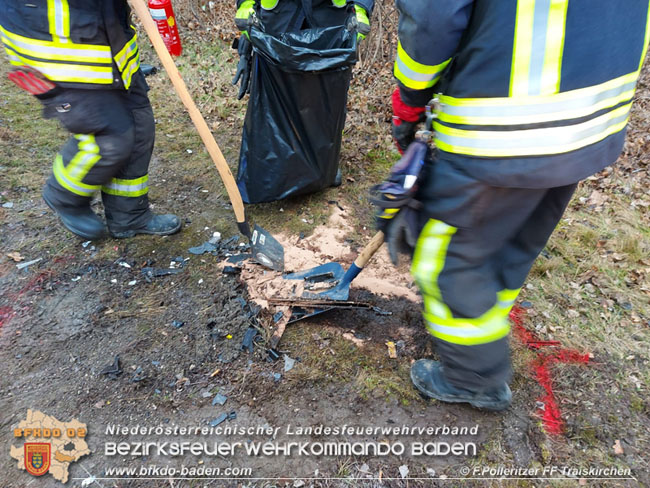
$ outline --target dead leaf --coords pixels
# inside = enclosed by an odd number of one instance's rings
[[[25,258],[18,252],[9,252],[11,253],[7,253],[7,256],[13,260],[15,262],[19,262],[24,260]]]
[[[391,341],[387,342],[386,343],[386,347],[387,345],[388,349],[389,358],[393,359],[397,359],[397,355],[396,350],[395,343]]]
[[[624,451],[622,446],[620,442],[621,441],[617,439],[612,447],[614,449],[614,453],[617,455],[621,455],[624,454]]]
[[[586,201],[587,205],[601,206],[605,204],[609,197],[602,193],[597,190],[593,190],[592,192]]]

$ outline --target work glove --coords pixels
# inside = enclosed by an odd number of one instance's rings
[[[233,45],[233,47],[237,47],[238,51],[240,58],[237,66],[237,70],[231,84],[236,85],[241,79],[241,82],[237,99],[241,100],[245,94],[249,92],[252,59],[252,46],[247,36],[247,35],[242,34],[237,41],[237,46]]]
[[[392,105],[393,109],[392,124],[392,136],[399,153],[403,154],[406,149],[415,139],[418,124],[425,121],[426,117],[425,112],[425,106],[419,107],[415,107],[408,105],[402,100],[399,87],[394,90],[392,97]]]
[[[426,219],[420,210],[423,206],[416,198],[424,173],[432,163],[431,151],[427,143],[419,141],[411,144],[403,156],[391,169],[390,174],[386,180],[380,184],[372,187],[370,191],[370,201],[377,207],[376,216],[376,227],[385,233],[384,241],[388,244],[391,261],[397,266],[399,253],[411,254]]]
[[[364,40],[370,31],[370,22],[368,14],[364,7],[363,7],[355,3],[354,8],[355,8],[356,20],[357,38],[358,42]]]
[[[422,219],[422,215],[419,209],[420,203],[414,200],[409,205],[400,209],[396,216],[388,221],[389,222],[384,231],[385,235],[384,240],[387,244],[390,258],[392,263],[397,267],[399,263],[399,254],[404,254],[412,257],[420,233],[423,227],[421,223]]]

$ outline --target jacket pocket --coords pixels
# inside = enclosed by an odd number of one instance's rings
[[[107,44],[105,30],[102,17],[98,12],[81,8],[76,8],[70,7],[70,16],[71,24],[70,26],[71,38],[73,42],[78,43]]]

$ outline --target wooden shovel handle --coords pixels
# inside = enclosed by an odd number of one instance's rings
[[[365,266],[375,253],[382,245],[384,241],[384,233],[379,230],[358,256],[354,263],[358,268],[364,268]]]
[[[142,23],[146,32],[178,95],[185,106],[218,171],[226,189],[234,210],[237,222],[242,225],[246,220],[242,198],[230,169],[208,126],[193,100],[178,70],[161,37],[144,0],[127,0]]]

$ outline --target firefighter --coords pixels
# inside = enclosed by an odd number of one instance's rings
[[[72,135],[56,155],[52,174],[46,183],[42,194],[45,201],[58,215],[64,226],[73,233],[85,239],[96,239],[105,235],[106,228],[103,222],[91,209],[90,203],[95,192],[101,191],[108,230],[113,237],[123,238],[141,234],[169,235],[180,230],[181,222],[175,215],[156,215],[150,211],[148,203],[148,168],[153,148],[155,127],[152,109],[147,95],[148,87],[139,67],[139,56],[135,30],[130,23],[130,11],[125,0],[35,0],[29,3],[16,0],[6,0],[0,10],[0,35],[11,64],[16,67],[12,79],[39,98],[45,118],[56,118]]]
[[[419,185],[417,196],[423,210],[403,209],[416,215],[384,220],[389,244],[404,241],[400,236],[417,234],[411,272],[423,295],[425,325],[434,338],[441,361],[421,359],[412,365],[411,380],[423,395],[446,402],[468,403],[477,408],[503,410],[511,403],[508,315],[529,271],[562,216],[579,181],[614,163],[622,149],[635,88],[648,46],[649,0],[627,0],[624,7],[608,0],[396,0],[399,13],[398,47],[394,73],[399,85],[393,94],[393,137],[401,151],[409,145],[430,99],[437,96],[437,118],[433,124],[437,152]]]
[[[359,40],[365,39],[370,30],[370,22],[369,18],[374,6],[374,0],[357,0],[353,2],[342,0],[237,0],[237,9],[235,22],[241,33],[238,43],[238,51],[240,59],[234,79],[233,84],[240,82],[240,87],[238,99],[242,99],[248,90],[250,79],[251,55],[252,48],[247,36],[247,30],[251,16],[256,12],[265,30],[272,35],[278,35],[285,32],[295,31],[310,27],[342,26],[347,24],[352,10],[357,30],[357,36]]]

